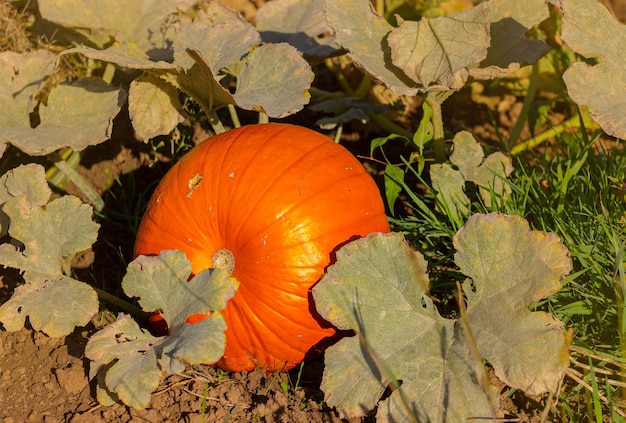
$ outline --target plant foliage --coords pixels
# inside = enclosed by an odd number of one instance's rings
[[[527,223],[521,218],[492,213],[472,216],[454,238],[456,264],[468,278],[462,288],[467,309],[458,320],[443,318],[428,295],[429,284],[424,257],[407,246],[401,234],[375,234],[347,245],[338,252],[337,261],[312,291],[319,313],[341,329],[355,331],[357,336],[345,338],[327,350],[322,385],[328,404],[339,408],[347,416],[359,416],[378,405],[377,421],[411,421],[411,414],[419,421],[465,421],[471,418],[487,418],[500,416],[484,374],[482,360],[488,362],[498,377],[507,384],[533,395],[548,391],[555,392],[568,366],[567,339],[563,331],[563,324],[547,313],[528,311],[529,304],[560,290],[562,278],[572,269],[567,250],[554,235],[530,230]],[[388,385],[395,388],[389,398],[379,401]]]

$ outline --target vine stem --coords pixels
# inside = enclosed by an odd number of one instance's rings
[[[441,91],[437,92],[428,92],[426,96],[425,101],[431,106],[432,110],[433,139],[434,153],[435,161],[441,163],[446,161],[445,144],[443,124],[442,109],[441,107],[444,101],[454,93],[454,91]]]

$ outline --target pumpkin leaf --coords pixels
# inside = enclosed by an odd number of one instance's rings
[[[4,128],[0,136],[0,157],[4,152],[7,143],[11,138],[4,134],[10,133],[14,128],[30,128],[29,114],[33,111],[37,103],[34,97],[43,83],[45,77],[54,71],[55,54],[45,50],[37,50],[29,53],[16,53],[8,51],[0,53],[0,127]]]
[[[102,48],[113,40],[120,42],[134,40],[144,52],[149,52],[153,58],[167,48],[168,42],[172,40],[174,35],[174,20],[170,16],[181,10],[187,10],[195,4],[196,0],[146,0],[139,2],[129,2],[122,0],[113,0],[105,2],[94,0],[86,0],[69,2],[60,0],[40,0],[38,4],[39,11],[44,19],[70,29],[81,35],[91,45],[98,48]]]
[[[381,81],[397,95],[414,95],[418,93],[420,87],[398,68],[390,62],[391,51],[388,44],[384,41],[393,28],[384,18],[375,13],[369,1],[361,0],[325,0],[326,20],[335,33],[335,41],[347,51],[357,66],[361,67],[377,80]]]
[[[318,61],[332,55],[338,50],[338,46],[334,43],[334,37],[325,35],[331,32],[324,15],[324,0],[276,0],[265,4],[259,9],[256,15],[256,28],[260,33],[264,42],[271,43],[279,43],[286,42],[302,52],[304,56]]]
[[[626,108],[626,70],[623,65],[626,61],[626,26],[618,21],[605,6],[592,0],[574,1],[573,0],[552,1],[563,9],[562,38],[574,51],[589,60],[594,59],[597,64],[589,64],[581,61],[572,63],[563,76],[569,95],[577,104],[588,107],[591,116],[607,134],[626,140],[626,116],[623,112]]]
[[[314,75],[309,65],[295,48],[285,43],[278,44],[267,44],[256,47],[251,50],[237,76],[238,81],[236,91],[234,96],[239,106],[245,109],[263,112],[274,118],[281,118],[297,112],[302,109],[304,105],[308,103],[310,98],[309,89],[313,80]]]
[[[179,123],[183,121],[182,108],[179,99],[179,92],[176,88],[156,76],[147,73],[131,81],[129,92],[129,115],[132,116],[133,126],[137,135],[142,139],[147,141],[154,137],[172,132]]]
[[[29,53],[18,54],[10,52],[0,52],[0,101],[0,126],[3,130],[0,134],[0,154],[4,151],[6,143],[11,143],[26,153],[32,155],[45,155],[63,147],[70,147],[78,151],[108,139],[112,129],[112,121],[119,111],[125,99],[125,92],[108,85],[101,80],[78,80],[71,84],[62,84],[55,87],[50,91],[46,104],[41,104],[37,112],[40,122],[33,127],[31,123],[31,116],[37,104],[35,96],[45,77],[54,71],[55,56],[51,52],[38,51]]]
[[[432,166],[430,171],[433,187],[437,192],[439,207],[442,207],[458,221],[468,216],[470,200],[464,191],[466,182],[472,182],[477,186],[482,200],[487,207],[491,207],[493,198],[498,203],[512,192],[505,180],[513,171],[511,159],[505,155],[499,152],[494,153],[485,158],[482,148],[469,132],[461,131],[454,136],[453,143],[453,151],[450,157],[450,162],[457,167],[455,169],[449,164],[436,164]]]
[[[462,88],[469,75],[469,68],[486,57],[490,39],[489,28],[489,3],[483,3],[471,9],[448,16],[443,16],[431,19],[423,19],[418,22],[410,21],[402,21],[398,28],[393,29],[387,38],[391,53],[392,63],[400,69],[415,82],[428,91],[455,90]]]
[[[531,28],[549,17],[549,9],[544,0],[528,0],[524,2],[513,0],[492,1],[489,9],[490,33],[491,42],[486,57],[477,67],[470,67],[469,71],[471,76],[477,79],[493,79],[506,76],[520,69],[522,65],[531,64],[535,62],[545,54],[551,48],[543,41],[526,38],[526,35]]]
[[[539,0],[533,2],[533,7],[511,0],[490,1],[481,3],[471,9],[433,18],[422,17],[420,21],[405,21],[398,18],[398,26],[394,27],[374,12],[370,2],[346,0],[326,0],[326,13],[328,25],[335,31],[336,42],[348,51],[355,63],[398,95],[414,95],[420,92],[456,90],[464,86],[469,76],[485,79],[500,77],[515,71],[523,64],[532,63],[547,51],[547,45],[541,41],[525,39],[525,35],[529,28],[547,17],[547,7]]]
[[[318,313],[339,328],[356,331],[356,336],[342,339],[327,350],[322,387],[328,405],[339,409],[344,417],[361,416],[378,405],[377,422],[409,422],[411,413],[417,421],[465,421],[469,419],[498,417],[502,414],[479,385],[466,334],[460,321],[442,318],[428,295],[429,284],[426,261],[423,256],[410,248],[400,233],[371,235],[348,244],[338,251],[336,263],[330,266],[325,276],[312,290]],[[531,231],[523,218],[494,214],[472,216],[454,238],[458,266],[473,280],[463,285],[467,301],[467,319],[480,354],[509,386],[535,393],[556,389],[567,368],[567,342],[560,323],[547,313],[528,311],[529,303],[558,291],[562,277],[572,269],[567,250],[554,235]],[[397,386],[398,381],[403,381],[386,400],[379,399],[389,385]],[[503,347],[511,354],[503,354],[496,349]]]
[[[92,59],[104,61],[117,64],[117,65],[131,69],[140,70],[169,69],[177,69],[177,65],[164,61],[155,61],[150,59],[141,49],[135,41],[128,41],[116,43],[103,50],[90,47],[78,47],[65,50],[58,56],[69,54],[80,54]]]
[[[43,167],[39,165],[31,163],[26,165],[21,165],[0,176],[0,237],[7,235],[10,218],[1,208],[6,202],[24,196],[25,204],[30,207],[44,206],[47,203],[52,192],[46,182],[45,171]]]
[[[139,303],[144,310],[148,312],[160,311],[167,324],[172,335],[183,327],[187,318],[191,314],[201,314],[224,309],[228,300],[235,294],[239,283],[223,269],[210,269],[199,273],[187,282],[192,270],[191,265],[182,251],[165,250],[158,257],[152,256],[140,256],[129,265],[127,274],[122,282],[122,286],[127,295],[139,298]]]
[[[170,330],[170,336],[155,337],[139,327],[129,315],[120,314],[115,322],[93,335],[86,346],[85,355],[94,362],[90,370],[90,377],[98,376],[98,400],[106,404],[117,399],[137,409],[145,408],[149,404],[151,392],[157,388],[162,375],[183,372],[185,362],[193,364],[209,364],[217,362],[224,353],[226,324],[220,312],[236,292],[239,283],[225,270],[204,270],[187,282],[191,272],[191,265],[181,251],[165,250],[158,256],[140,256],[129,264],[127,273],[121,284],[127,295],[139,297],[139,303],[146,312],[160,311]],[[211,314],[205,319],[193,324],[188,324],[184,321],[193,313]]]
[[[0,319],[6,331],[17,331],[23,328],[27,315],[31,326],[34,330],[41,331],[52,337],[59,337],[69,335],[77,327],[86,325],[98,310],[99,305],[96,292],[86,284],[66,276],[58,276],[23,285],[17,287],[9,300],[0,306]]]
[[[75,327],[85,325],[98,309],[97,294],[89,286],[69,277],[71,258],[77,253],[88,248],[95,242],[99,226],[91,220],[92,208],[73,196],[64,196],[45,204],[44,198],[49,196],[42,167],[30,165],[12,170],[3,181],[12,192],[11,197],[1,207],[10,222],[8,232],[13,242],[0,245],[0,264],[21,270],[26,283],[16,289],[12,297],[0,307],[0,320],[7,330],[14,331],[23,328],[27,315],[32,327],[51,336],[61,336],[69,334]],[[32,183],[33,188],[25,189],[26,177],[35,177]],[[64,218],[72,215],[71,221]]]
[[[209,25],[201,22],[189,23],[181,26],[179,30],[173,45],[174,51],[174,63],[187,70],[196,62],[187,53],[187,49],[194,49],[201,53],[209,67],[216,73],[225,67],[239,62],[252,46],[260,44],[261,37],[251,24],[244,20],[241,16],[237,15],[237,19],[226,22]],[[233,40],[238,40],[234,44]]]
[[[467,317],[474,332],[477,345],[482,357],[492,365],[497,376],[508,385],[532,395],[555,391],[568,365],[567,343],[562,329],[564,325],[549,313],[528,311],[529,304],[558,292],[561,287],[561,279],[572,270],[572,263],[568,252],[555,234],[529,230],[528,224],[523,218],[492,213],[488,215],[473,215],[453,239],[456,250],[455,261],[461,272],[473,280],[473,285],[467,280],[462,286],[467,299]]]

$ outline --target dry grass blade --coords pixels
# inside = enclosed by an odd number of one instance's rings
[[[626,418],[626,412],[625,405],[621,401],[617,403],[609,393],[598,392],[587,380],[592,373],[598,385],[609,386],[624,389],[626,388],[626,383],[622,381],[626,376],[626,363],[617,360],[607,356],[598,354],[588,350],[575,346],[571,345],[569,350],[573,353],[588,358],[590,363],[594,360],[596,364],[590,365],[582,362],[570,356],[570,362],[572,366],[568,369],[566,374],[573,380],[589,392],[597,396],[597,398],[615,413],[622,417]]]

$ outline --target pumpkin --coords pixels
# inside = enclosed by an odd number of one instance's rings
[[[155,255],[166,249],[184,250],[195,273],[213,267],[227,267],[241,285],[223,312],[226,323],[226,351],[217,365],[227,371],[251,370],[256,365],[268,371],[289,370],[332,340],[338,330],[317,315],[309,290],[320,278],[333,259],[333,254],[342,244],[373,232],[389,232],[389,227],[379,189],[358,160],[344,148],[323,135],[302,127],[286,124],[269,123],[241,127],[212,137],[196,146],[171,168],[160,182],[150,200],[138,230],[134,255]],[[186,321],[193,322],[203,318],[196,315]]]

